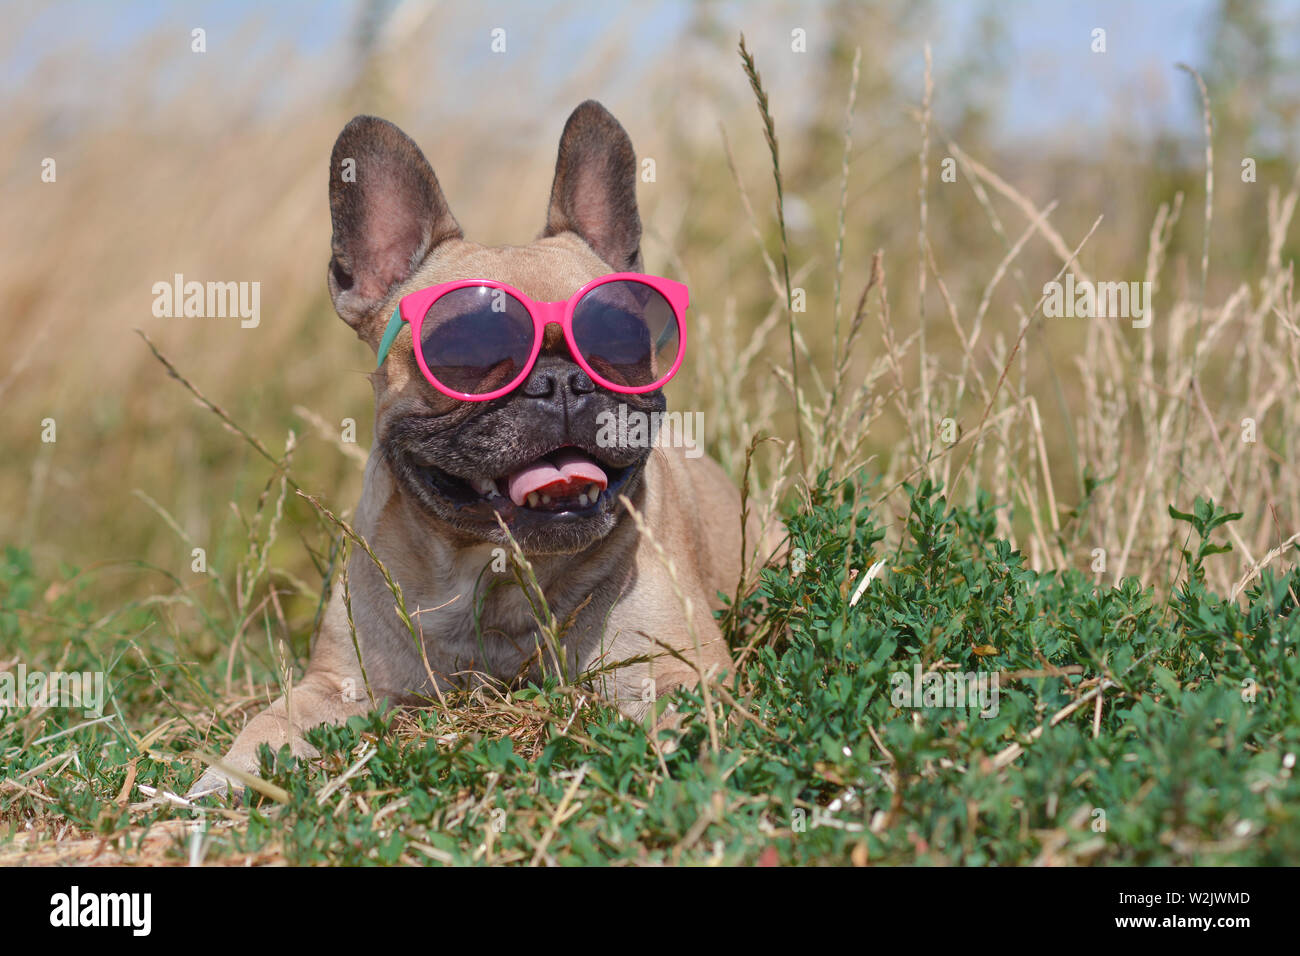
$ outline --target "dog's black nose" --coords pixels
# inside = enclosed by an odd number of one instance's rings
[[[595,384],[585,372],[570,360],[557,356],[539,356],[536,365],[520,390],[525,396],[540,399],[564,400],[584,396],[597,390]]]

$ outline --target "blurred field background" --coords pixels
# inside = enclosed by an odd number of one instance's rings
[[[1300,529],[1300,319],[1293,282],[1300,89],[1298,5],[1233,2],[1124,4],[758,3],[640,4],[342,3],[322,5],[8,5],[0,159],[0,403],[0,542],[25,548],[51,579],[61,564],[88,570],[91,590],[113,600],[199,594],[211,580],[191,572],[191,547],[205,547],[210,567],[227,570],[246,555],[253,514],[273,469],[172,380],[133,329],[143,329],[189,380],[278,456],[295,432],[294,478],[342,515],[356,502],[371,429],[370,353],[334,315],[323,284],[329,243],[325,164],[338,129],[358,111],[393,119],[424,147],[469,238],[523,244],[541,229],[559,132],[574,104],[598,97],[627,127],[640,156],[655,158],[656,182],[640,184],[647,268],[691,283],[692,355],[669,393],[672,407],[704,410],[709,447],[739,479],[750,438],[761,432],[786,440],[761,447],[752,480],[790,499],[799,487],[781,249],[769,147],[735,48],[742,30],[762,76],[779,141],[791,283],[807,292],[797,323],[805,478],[823,468],[878,477],[876,507],[897,525],[898,483],[929,473],[967,501],[981,485],[1002,505],[1005,530],[1038,567],[1092,568],[1096,547],[1107,551],[1103,585],[1132,573],[1161,586],[1181,545],[1165,509],[1204,494],[1245,515],[1216,585],[1229,587]],[[329,540],[309,507],[289,495],[265,579],[283,583],[295,650],[304,650]],[[1155,281],[1153,325],[1136,331],[1125,320],[1043,319],[1038,293],[1082,243],[1073,273],[1100,281]],[[237,319],[153,318],[151,285],[178,272],[188,279],[261,282],[261,326],[242,330]],[[1200,97],[1182,59],[1203,72],[1213,112],[1214,192],[1209,223]],[[218,652],[216,629],[187,634],[198,654]],[[1093,26],[1107,29],[1107,53],[1089,51]],[[357,445],[339,442],[342,419],[356,419]],[[191,53],[191,28],[206,28],[207,53]],[[42,158],[57,159],[57,183],[40,182]],[[941,440],[943,418],[961,429],[957,446]],[[44,418],[57,420],[57,443],[40,442]],[[506,29],[506,53],[489,51],[494,27]],[[1241,181],[1242,157],[1256,160],[1257,182]],[[170,626],[185,632],[194,619],[179,605]],[[1258,421],[1258,441],[1241,441],[1245,417]],[[957,159],[957,182],[940,180],[944,159]],[[807,52],[792,51],[794,29],[806,30]]]

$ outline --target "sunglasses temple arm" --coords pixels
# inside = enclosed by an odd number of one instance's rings
[[[400,305],[394,312],[390,319],[379,344],[377,368],[382,366],[391,347],[401,327]]]
[[[677,330],[675,324],[666,326],[664,330],[660,335],[656,343],[655,348],[656,352],[664,346],[673,332]]]

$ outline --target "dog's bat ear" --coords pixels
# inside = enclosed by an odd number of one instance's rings
[[[384,317],[374,314],[394,286],[410,277],[431,251],[443,241],[464,236],[448,206],[430,164],[416,144],[395,125],[377,117],[360,115],[349,121],[335,142],[331,158],[329,194],[333,232],[328,277],[329,291],[339,315],[373,346],[378,340]]]
[[[576,233],[606,262],[617,271],[641,271],[641,225],[636,202],[636,157],[628,134],[616,119],[597,101],[587,100],[578,106],[569,117],[561,137],[544,236],[551,236],[568,231]]]

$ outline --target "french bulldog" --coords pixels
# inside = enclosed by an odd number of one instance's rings
[[[302,735],[311,727],[386,707],[426,703],[447,688],[489,678],[510,685],[538,677],[557,660],[630,718],[644,720],[660,695],[731,667],[729,652],[713,613],[719,592],[732,593],[742,570],[741,498],[719,465],[706,456],[687,457],[682,448],[599,442],[600,425],[620,410],[650,414],[666,409],[662,389],[625,395],[596,384],[576,361],[558,323],[553,323],[526,380],[509,394],[486,401],[462,401],[432,387],[417,363],[410,325],[404,324],[371,380],[375,404],[375,436],[352,525],[401,589],[409,628],[375,559],[354,547],[347,568],[347,589],[336,580],[304,678],[247,724],[222,761],[241,772],[257,773],[259,745],[288,746],[296,757],[316,755]],[[563,129],[544,229],[528,246],[489,247],[465,239],[424,153],[397,126],[373,116],[357,116],[344,127],[333,148],[328,189],[333,231],[327,282],[335,310],[360,338],[378,351],[390,313],[410,293],[455,280],[496,280],[541,303],[562,302],[602,275],[641,272],[641,226],[636,200],[636,158],[626,130],[599,102],[578,105]],[[512,538],[527,559],[559,632],[557,648],[543,639],[533,595],[515,575],[500,573],[502,553],[514,554]],[[533,488],[556,470],[579,476],[581,501],[559,484],[560,497],[543,501]],[[241,788],[238,782],[213,766],[190,790],[191,797]],[[759,542],[761,529],[750,527],[747,542]]]

